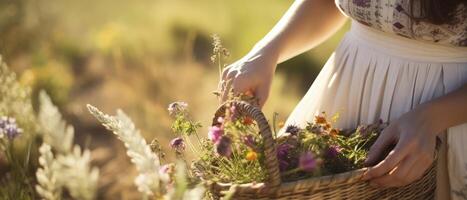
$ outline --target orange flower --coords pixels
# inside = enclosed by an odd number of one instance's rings
[[[250,161],[252,161],[256,160],[258,156],[256,152],[252,151],[249,151],[246,155],[246,159]]]
[[[326,124],[327,122],[325,116],[319,115],[317,116],[315,116],[315,123],[318,124]]]
[[[254,95],[252,91],[251,90],[247,90],[244,94],[245,96],[250,97],[254,97]]]
[[[335,137],[339,134],[339,130],[337,129],[331,129],[329,133],[331,136]]]
[[[253,124],[254,120],[250,117],[244,117],[243,120],[243,124],[248,125],[249,125]]]

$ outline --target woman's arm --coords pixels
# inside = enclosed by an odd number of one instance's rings
[[[446,129],[460,124],[467,123],[467,83],[460,88],[446,95],[436,99],[432,101],[427,104],[427,109],[432,111],[428,111],[432,117],[436,133],[438,133]]]
[[[391,123],[382,133],[370,150],[367,163],[374,166],[369,169],[363,179],[370,180],[374,185],[390,187],[406,185],[418,179],[430,165],[433,161],[433,156],[437,135],[450,127],[462,124],[467,122],[467,84],[464,84],[461,88],[444,96],[423,104],[410,111]],[[382,162],[375,163],[388,146],[396,143],[396,146]]]
[[[222,93],[222,101],[226,101],[230,88],[236,93],[252,92],[258,99],[260,106],[263,106],[269,95],[270,88],[277,63],[284,61],[301,53],[317,45],[322,42],[330,36],[344,24],[345,18],[339,11],[332,0],[297,0],[269,33],[264,38],[259,41],[249,53],[239,60],[224,69],[222,80],[219,84],[219,89]]]
[[[330,0],[296,0],[293,4],[281,19],[265,37],[256,44],[252,52],[264,50],[270,52],[274,52],[277,56],[279,63],[306,51],[320,44],[336,32],[344,23],[346,18],[342,15],[335,5],[334,1]]]

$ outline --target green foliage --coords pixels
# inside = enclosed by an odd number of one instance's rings
[[[189,119],[188,116],[182,115],[177,115],[171,128],[172,128],[172,131],[177,134],[188,136],[195,134],[197,134],[197,130],[202,127],[201,123],[199,122],[195,122]]]
[[[16,148],[14,147],[13,143],[9,143],[7,148],[2,152],[6,155],[7,160],[9,169],[3,176],[0,181],[0,199],[13,199],[24,200],[35,199],[36,197],[34,190],[34,184],[33,175],[31,172],[32,165],[30,161],[30,155],[32,144],[30,143],[26,149]]]

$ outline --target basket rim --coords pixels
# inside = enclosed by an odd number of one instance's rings
[[[302,185],[308,188],[313,187],[325,187],[331,184],[336,185],[345,183],[345,184],[357,182],[362,180],[363,174],[369,169],[367,167],[362,168],[344,172],[322,176],[312,177],[290,181],[284,182],[278,186],[280,188],[295,187],[298,185]],[[243,183],[239,184],[222,182],[214,181],[210,179],[205,179],[202,177],[200,177],[201,180],[209,182],[217,187],[224,188],[222,189],[227,189],[235,185],[236,188],[242,190],[250,190],[250,191],[266,189],[271,189],[273,188],[268,188],[264,182],[260,182],[256,183],[257,182]]]

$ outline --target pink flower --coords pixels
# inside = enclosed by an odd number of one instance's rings
[[[224,130],[221,128],[217,126],[213,126],[211,127],[210,128],[208,134],[208,138],[214,143],[218,143],[220,139],[224,133]]]
[[[236,107],[235,106],[231,106],[230,109],[230,111],[234,114],[236,111]]]
[[[316,160],[314,156],[311,152],[306,152],[300,156],[299,161],[299,167],[304,171],[310,172],[314,170],[315,169],[317,164]]]
[[[161,174],[169,174],[169,175],[174,173],[175,167],[176,166],[172,163],[168,163],[170,164],[166,164],[162,166],[161,167],[159,170]]]
[[[223,117],[218,117],[217,122],[222,124],[223,122],[224,124],[224,120],[225,121]]]
[[[226,116],[229,120],[233,121],[237,120],[239,116],[239,112],[238,114],[236,107],[235,106],[231,106],[230,108],[229,106],[229,112],[226,112],[229,114]]]

